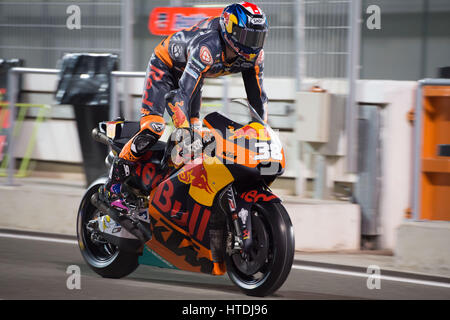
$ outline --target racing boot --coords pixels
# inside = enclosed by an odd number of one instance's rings
[[[123,183],[130,175],[135,166],[136,162],[157,142],[164,128],[164,123],[155,121],[155,116],[148,116],[141,119],[141,130],[132,138],[123,147],[119,157],[115,157],[109,174],[109,178],[104,187],[99,189],[99,198],[108,205],[116,207],[120,211],[129,211],[123,199],[127,197]]]
[[[123,159],[119,157],[115,157],[112,164],[107,182],[99,188],[99,199],[105,203],[109,206],[114,207],[119,211],[125,214],[127,213],[129,209],[126,205],[124,200],[126,196],[126,192],[124,192],[123,183],[131,174],[131,171],[134,167],[136,163]]]

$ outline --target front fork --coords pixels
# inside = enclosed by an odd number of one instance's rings
[[[235,193],[236,194],[234,187],[231,185],[227,190],[224,195],[226,198],[227,208],[229,211],[231,218],[232,225],[234,233],[229,234],[228,244],[232,242],[233,246],[228,248],[227,247],[228,254],[238,252],[245,255],[251,247],[252,243],[251,226],[251,219],[249,211],[250,209],[248,205],[240,201],[236,201]]]

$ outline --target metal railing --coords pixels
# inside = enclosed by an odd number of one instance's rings
[[[58,74],[60,70],[56,69],[49,69],[27,68],[16,67],[9,70],[8,75],[8,97],[10,114],[9,115],[9,128],[7,136],[8,145],[7,152],[8,161],[7,172],[7,185],[13,185],[14,169],[15,165],[14,148],[14,131],[16,119],[15,114],[15,110],[17,105],[16,100],[19,87],[19,74],[27,73],[40,74]]]
[[[120,116],[120,112],[118,94],[118,87],[117,78],[131,78],[140,77],[145,78],[146,72],[138,72],[116,71],[112,71],[110,77],[110,119],[115,119]],[[126,110],[130,109],[129,99],[125,98],[124,101],[125,101],[124,108]]]
[[[6,153],[7,160],[7,167],[5,164],[7,175],[7,185],[13,185],[14,181],[15,160],[14,153],[14,143],[13,139],[16,131],[14,130],[16,122],[15,111],[17,107],[25,106],[16,101],[19,88],[19,74],[31,74],[58,75],[61,71],[58,69],[26,68],[20,67],[16,67],[9,70],[8,75],[8,103],[10,112],[9,115],[9,128],[7,136],[8,145]],[[117,80],[120,78],[126,79],[140,77],[145,78],[146,73],[144,72],[113,71],[110,75],[110,107],[109,118],[114,119],[120,116],[119,100],[120,100]],[[223,78],[224,86],[224,93],[221,106],[226,109],[228,102],[227,94],[228,88],[228,82],[226,78]],[[127,92],[123,92],[124,108],[129,110],[132,106],[127,103],[127,96],[131,95]],[[27,154],[32,151],[27,150]],[[216,107],[219,105],[215,104],[213,105]],[[29,106],[31,104],[25,104]]]
[[[34,146],[36,141],[38,128],[44,119],[46,114],[49,110],[50,106],[46,104],[15,103],[15,108],[20,108],[14,125],[11,129],[10,136],[13,138],[18,136],[21,128],[23,125],[28,108],[38,108],[39,110],[36,117],[31,135],[29,136],[29,140],[17,174],[14,176],[19,177],[25,177],[27,174],[29,164]],[[10,123],[6,125],[7,129],[3,125],[7,113],[6,110],[9,110],[9,102],[0,102],[0,130],[9,129]],[[0,176],[6,176],[6,169],[11,161],[11,154],[6,153],[1,162],[0,163]],[[12,140],[10,137],[8,144]],[[2,153],[3,149],[0,149],[0,153]]]

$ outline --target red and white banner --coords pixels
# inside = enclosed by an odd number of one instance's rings
[[[218,16],[223,12],[223,8],[217,7],[210,8],[196,7],[157,7],[150,12],[148,23],[148,28],[150,33],[156,35],[168,35],[185,28],[189,28],[207,17]]]

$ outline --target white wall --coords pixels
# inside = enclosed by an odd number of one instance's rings
[[[381,247],[388,249],[394,249],[396,240],[396,229],[404,220],[405,209],[410,206],[410,197],[412,161],[412,132],[413,128],[407,120],[407,112],[415,105],[415,91],[417,86],[417,82],[409,81],[369,80],[363,80],[358,82],[357,101],[361,103],[372,103],[384,105],[382,113],[382,130],[381,135],[382,150],[381,161],[382,181],[379,210],[380,214],[381,236]]]

